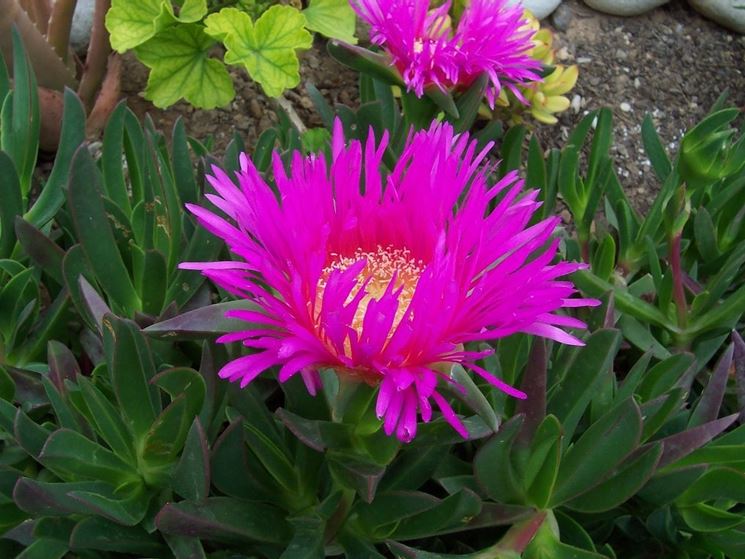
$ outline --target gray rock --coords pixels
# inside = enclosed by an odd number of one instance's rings
[[[70,43],[74,51],[80,53],[85,52],[90,39],[95,8],[95,0],[78,0],[76,5],[71,28]]]
[[[697,11],[706,17],[724,26],[741,34],[745,34],[745,0],[689,0],[689,4]]]
[[[509,0],[509,4],[513,5],[519,3],[521,3],[525,8],[530,10],[536,18],[543,19],[549,15],[558,7],[562,0]]]
[[[565,4],[560,4],[551,15],[551,22],[556,29],[560,31],[566,31],[570,24],[572,17],[572,10]]]
[[[642,14],[668,2],[670,0],[584,0],[587,5],[596,10],[613,15],[628,16],[633,16]],[[706,2],[710,0],[702,0]]]

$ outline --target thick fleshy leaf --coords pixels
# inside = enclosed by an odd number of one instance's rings
[[[633,496],[642,488],[654,473],[662,453],[662,445],[657,444],[646,448],[623,461],[612,474],[610,478],[600,483],[590,490],[565,504],[568,508],[588,513],[597,513],[610,510],[620,505]]]
[[[278,97],[285,89],[295,87],[299,82],[299,63],[295,49],[308,49],[311,45],[312,37],[305,29],[305,18],[297,9],[289,6],[272,6],[254,23],[248,14],[235,8],[226,8],[206,18],[206,33],[224,43],[227,49],[225,63],[242,65],[253,79],[258,82],[269,96]]]
[[[16,216],[15,223],[15,234],[19,242],[25,251],[38,267],[39,267],[59,284],[63,286],[62,269],[62,261],[65,253],[57,244],[33,225],[19,216]],[[11,199],[8,203],[12,203]]]
[[[14,502],[23,510],[35,516],[64,516],[72,514],[85,514],[90,511],[80,502],[70,498],[70,492],[79,491],[109,495],[113,494],[113,486],[99,481],[64,483],[56,482],[52,483],[40,481],[24,477],[19,479],[14,488],[13,493]]]
[[[611,410],[591,425],[569,449],[563,457],[556,487],[552,499],[552,504],[560,504],[588,490],[599,480],[610,475],[614,470],[638,445],[642,431],[642,420],[639,408],[633,399],[628,399]]]
[[[547,406],[548,412],[556,416],[562,424],[565,437],[565,445],[572,439],[572,435],[584,412],[605,377],[611,374],[612,363],[620,345],[621,339],[620,333],[616,330],[599,330],[591,335],[586,341],[586,345],[576,350],[572,349],[572,356],[563,376],[564,381],[556,379],[559,383],[551,393]]]
[[[23,200],[20,183],[13,162],[5,152],[0,151],[0,199],[4,200],[0,207],[0,259],[10,256],[16,241],[13,225],[15,218],[23,214]]]
[[[401,520],[398,524],[391,537],[398,540],[407,540],[431,537],[437,535],[461,530],[462,526],[481,511],[481,501],[477,495],[467,488],[455,494],[447,497],[439,502],[432,508]]]
[[[692,413],[688,424],[689,428],[697,426],[715,420],[719,414],[728,380],[732,363],[734,352],[734,344],[730,344],[721,356],[702,394],[700,399]]]
[[[324,532],[325,524],[319,516],[309,515],[292,518],[289,521],[293,528],[293,536],[285,550],[280,557],[280,559],[323,559],[327,556],[324,552]]]
[[[147,557],[160,557],[164,551],[162,540],[155,534],[149,534],[141,526],[131,527],[123,526],[102,518],[90,517],[79,522],[74,529],[70,537],[70,547],[74,550],[96,550],[130,554]]]
[[[182,98],[197,107],[207,109],[224,106],[232,100],[235,94],[230,75],[222,62],[209,56],[211,48],[216,44],[204,31],[204,27],[196,24],[174,26],[163,31],[136,48],[137,57],[151,70],[145,94],[156,106],[162,108],[170,106]]]
[[[210,474],[210,463],[209,448],[204,431],[198,418],[195,418],[187,437],[182,455],[173,473],[173,488],[179,495],[188,500],[198,500],[205,499],[209,493],[211,475]]]
[[[156,517],[155,522],[158,529],[168,534],[195,536],[208,540],[235,543],[257,542],[286,543],[290,539],[292,532],[281,510],[261,502],[232,499],[224,497],[212,497],[202,501],[186,501],[166,504]]]
[[[139,476],[134,469],[108,450],[80,434],[66,429],[61,429],[54,432],[49,438],[41,451],[39,458],[41,463],[57,471],[64,472],[73,479],[83,480],[87,479],[107,481],[116,487],[125,482],[138,480]]]
[[[562,447],[562,433],[561,426],[555,416],[550,415],[545,418],[536,431],[529,449],[530,454],[525,465],[523,476],[523,482],[527,495],[535,506],[541,509],[546,507],[551,497],[558,476]]]
[[[104,319],[104,346],[115,395],[128,429],[138,442],[147,434],[161,410],[161,400],[157,388],[150,383],[155,374],[155,365],[147,341],[135,323],[120,319],[112,315],[107,315]]]
[[[477,452],[474,461],[474,473],[479,484],[491,498],[498,502],[508,502],[518,500],[522,491],[521,472],[516,471],[512,459],[512,449],[522,422],[522,416],[515,416],[501,426],[500,430]]]
[[[113,301],[130,315],[141,308],[141,302],[134,288],[111,229],[101,196],[101,176],[87,148],[83,147],[77,151],[72,163],[67,202],[75,227],[78,238],[91,268],[94,272],[99,283]]]
[[[144,329],[145,333],[157,337],[162,337],[168,339],[179,339],[202,338],[207,336],[252,329],[252,324],[239,319],[226,317],[226,312],[234,310],[248,310],[257,311],[258,307],[253,303],[247,300],[238,300],[224,303],[219,303],[196,309],[182,314],[170,319],[152,325]]]
[[[739,414],[733,414],[675,434],[659,440],[663,443],[663,454],[659,463],[659,469],[674,463],[704,445],[732,424],[737,419]]]
[[[24,218],[36,227],[40,228],[47,224],[57,213],[64,203],[65,199],[64,189],[68,180],[70,166],[75,153],[85,140],[85,132],[86,114],[84,106],[77,94],[71,90],[66,88],[64,92],[64,103],[61,133],[59,144],[52,171],[35,203],[27,213]]]
[[[327,456],[327,463],[331,472],[339,483],[348,488],[355,490],[361,499],[368,503],[372,502],[375,497],[378,485],[385,471],[385,467],[370,462],[366,462],[352,456],[344,455],[337,453],[329,453]]]

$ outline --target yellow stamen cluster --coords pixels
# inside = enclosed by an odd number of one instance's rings
[[[372,300],[379,300],[394,280],[393,290],[401,290],[398,299],[399,303],[392,329],[400,322],[412,299],[424,265],[422,260],[414,258],[408,248],[383,247],[379,245],[375,251],[366,251],[360,248],[350,255],[330,253],[330,265],[323,269],[318,285],[318,311],[329,276],[335,270],[343,271],[361,260],[366,260],[366,265],[357,277],[357,284],[348,297],[346,303],[354,299],[364,286],[365,294],[357,308],[352,326],[358,333],[362,331],[362,327],[368,304]]]

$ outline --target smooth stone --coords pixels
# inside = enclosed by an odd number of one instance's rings
[[[697,11],[706,17],[724,26],[741,34],[745,34],[745,3],[732,0],[689,0],[689,4]],[[742,5],[744,8],[737,8],[736,5]]]
[[[95,0],[78,0],[73,17],[70,36],[70,44],[74,51],[78,53],[84,53],[90,40],[95,10]]]
[[[627,16],[633,16],[642,14],[651,10],[668,2],[670,0],[584,0],[585,4],[598,11],[612,15]]]
[[[520,3],[534,15],[537,19],[543,19],[549,15],[558,7],[562,0],[509,0],[508,4],[512,5]]]
[[[572,17],[572,10],[565,4],[560,4],[551,16],[551,22],[556,29],[560,31],[566,31],[569,27]]]

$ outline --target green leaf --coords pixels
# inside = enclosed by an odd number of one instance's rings
[[[280,557],[280,559],[323,559],[327,556],[324,552],[324,532],[325,524],[319,517],[308,515],[289,519],[294,531],[293,536],[285,550]]]
[[[23,197],[27,198],[31,185],[32,175],[35,167],[39,142],[40,124],[39,101],[35,76],[17,27],[12,26],[14,89],[5,99],[0,112],[0,148],[8,154],[14,163],[19,179]]]
[[[16,239],[13,223],[16,217],[23,213],[23,200],[20,183],[13,162],[5,152],[0,151],[0,198],[3,202],[0,206],[0,258],[9,257],[15,245]]]
[[[199,419],[195,418],[187,437],[183,452],[179,462],[173,474],[173,489],[182,497],[189,500],[204,500],[209,495],[210,479],[210,460],[209,450],[205,434]]]
[[[57,482],[45,482],[25,477],[21,477],[13,489],[13,499],[20,509],[36,517],[49,516],[65,516],[73,514],[85,514],[90,511],[79,501],[70,499],[69,493],[75,491],[113,495],[113,487],[109,484],[98,481],[92,481],[65,483]]]
[[[457,530],[481,511],[481,501],[477,495],[467,488],[455,494],[447,497],[429,509],[401,520],[392,534],[392,538],[404,540],[424,538]]]
[[[645,449],[621,463],[609,479],[603,481],[585,493],[565,504],[568,508],[588,513],[597,513],[610,510],[620,505],[633,496],[643,487],[655,471],[662,452],[662,445],[656,444]]]
[[[22,553],[16,556],[16,559],[61,559],[69,552],[67,543],[51,538],[35,538],[32,544],[25,548]]]
[[[68,207],[72,216],[78,238],[89,263],[99,282],[110,297],[130,315],[141,308],[141,302],[132,284],[129,273],[125,266],[118,248],[107,217],[101,196],[100,175],[90,154],[86,148],[82,148],[77,151],[72,164],[68,196]]]
[[[302,13],[306,20],[306,27],[327,37],[338,39],[351,44],[356,44],[357,40],[354,35],[356,21],[355,14],[347,0],[311,0],[309,6]]]
[[[161,29],[173,21],[173,11],[169,0],[112,0],[111,7],[106,15],[105,22],[106,27],[110,34],[110,41],[113,49],[121,53],[140,45],[153,37]]]
[[[278,509],[264,503],[220,497],[211,497],[203,501],[186,501],[166,504],[154,520],[158,529],[167,534],[194,536],[207,540],[243,543],[256,541],[275,543],[286,543],[291,537],[291,530],[285,519],[285,514]]]
[[[548,415],[538,428],[530,448],[530,453],[524,471],[524,485],[528,496],[538,509],[542,509],[546,507],[551,497],[558,475],[562,446],[562,433],[561,426],[555,416]]]
[[[116,454],[125,461],[135,464],[135,454],[131,435],[121,418],[120,413],[94,384],[88,378],[81,375],[77,378],[83,400],[89,411],[96,431],[112,450]]]
[[[74,550],[98,550],[132,554],[141,557],[159,557],[163,556],[164,547],[160,538],[157,534],[150,534],[139,526],[128,527],[119,525],[106,519],[95,517],[89,517],[79,522],[74,529],[70,537],[70,547]]]
[[[202,26],[195,24],[190,24],[169,28],[136,48],[136,52],[140,60],[151,69],[145,94],[156,106],[162,108],[170,106],[182,98],[199,108],[210,109],[225,105],[231,101],[235,94],[231,78],[225,66],[221,61],[209,57],[210,50],[215,43],[204,31]]]
[[[42,227],[52,219],[64,203],[65,198],[64,189],[68,180],[70,167],[75,153],[85,140],[85,134],[86,112],[80,99],[76,93],[66,88],[64,92],[64,105],[61,134],[53,168],[37,200],[25,216],[26,220],[37,227]]]
[[[207,4],[207,0],[184,0],[176,16],[177,19],[183,23],[191,23],[199,21],[207,14],[208,7]]]
[[[284,90],[296,86],[299,82],[299,63],[295,50],[310,48],[313,39],[305,29],[305,18],[298,10],[289,6],[271,6],[254,24],[248,14],[234,8],[226,8],[206,19],[206,32],[213,37],[224,42],[227,49],[225,63],[243,65],[254,80],[261,84],[267,95],[274,97],[281,95]]]
[[[54,432],[48,439],[41,452],[39,459],[42,464],[55,470],[65,472],[75,479],[87,479],[107,481],[116,487],[125,482],[138,480],[139,476],[134,469],[108,450],[78,433],[65,429],[61,429]]]
[[[83,504],[87,510],[121,525],[128,526],[134,526],[140,523],[145,517],[152,494],[148,492],[142,482],[138,481],[127,485],[124,489],[118,489],[114,495],[87,491],[70,491],[68,494],[70,498]]]
[[[593,333],[586,341],[586,345],[578,349],[571,349],[572,357],[563,376],[555,389],[551,391],[548,403],[548,412],[556,416],[562,424],[565,437],[565,445],[569,442],[584,412],[604,378],[610,374],[614,358],[618,350],[621,340],[620,334],[617,330],[605,329]]]
[[[447,385],[453,395],[460,399],[474,411],[495,433],[499,428],[499,420],[492,406],[482,392],[476,385],[472,378],[460,364],[454,364],[450,371],[450,378],[456,383]]]
[[[24,250],[36,265],[61,285],[63,285],[64,281],[62,275],[62,262],[65,253],[58,245],[33,225],[19,216],[15,217],[15,234]]]
[[[155,365],[146,340],[135,323],[114,317],[108,314],[104,320],[104,345],[113,386],[120,409],[128,429],[139,443],[149,430],[161,409],[160,395],[155,387],[149,383],[155,374]]]
[[[152,325],[144,329],[145,334],[168,339],[198,338],[242,330],[249,330],[255,326],[251,323],[237,318],[229,318],[225,316],[228,311],[235,311],[246,310],[254,312],[259,312],[255,303],[245,300],[239,300],[216,304],[198,308],[175,317]]]
[[[724,500],[745,503],[745,475],[735,470],[727,468],[715,468],[706,472],[694,482],[676,499],[676,503],[681,506],[692,505],[699,502]]]
[[[518,472],[512,462],[512,450],[514,442],[522,423],[522,416],[515,416],[501,426],[500,430],[478,451],[474,459],[474,474],[479,484],[492,499],[499,502],[508,502],[518,500],[522,491],[522,472]]]
[[[359,496],[364,502],[371,503],[375,497],[378,485],[385,471],[384,467],[370,462],[361,460],[353,456],[337,452],[327,454],[327,462],[329,469],[339,484],[356,491]]]
[[[642,124],[642,138],[645,151],[658,178],[664,182],[671,170],[671,164],[660,138],[657,133],[651,116],[647,113]]]
[[[742,514],[730,512],[716,506],[700,503],[691,506],[679,508],[679,513],[686,524],[695,531],[702,532],[718,532],[739,526],[745,523],[745,518]]]
[[[609,411],[586,430],[577,442],[570,447],[563,458],[559,472],[557,485],[552,500],[553,506],[562,503],[588,490],[602,478],[609,475],[638,444],[642,433],[642,420],[639,408],[631,397]]]

